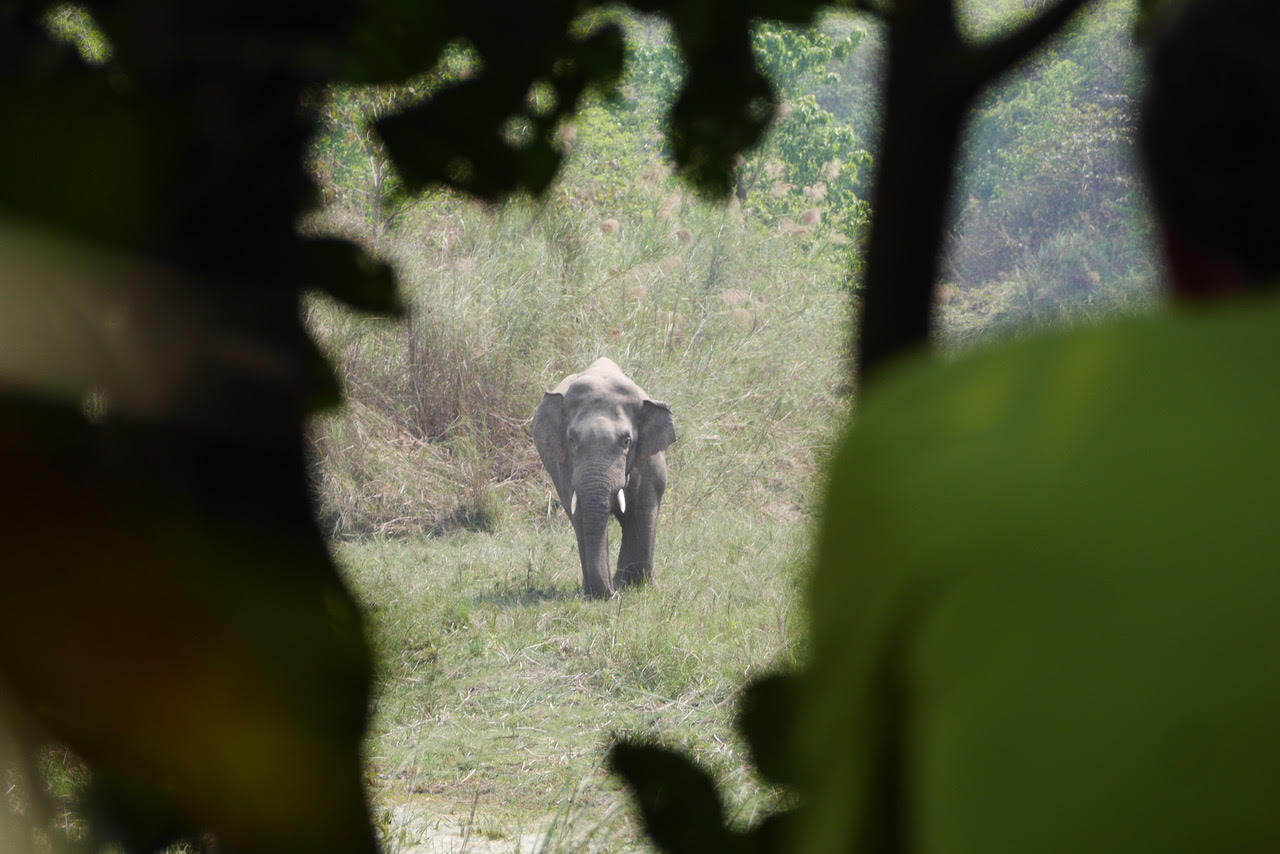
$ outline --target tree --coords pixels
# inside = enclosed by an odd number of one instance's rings
[[[774,217],[802,217],[804,210],[815,210],[817,206],[834,213],[845,229],[854,230],[865,222],[867,204],[856,195],[861,172],[871,164],[870,154],[863,149],[851,127],[841,124],[809,91],[816,82],[836,86],[839,77],[831,67],[850,55],[861,38],[861,30],[827,32],[817,26],[808,30],[763,23],[755,30],[755,51],[778,92],[779,102],[771,135],[744,160],[736,180],[736,191],[746,204]]]
[[[930,0],[905,0],[884,11],[888,25],[888,72],[881,150],[868,249],[866,293],[857,342],[859,376],[865,379],[893,356],[927,341],[932,291],[938,267],[938,253],[961,125],[972,100],[1002,72],[1013,66],[1069,20],[1085,0],[1058,0],[1008,34],[977,45],[968,44],[957,28],[955,3]]]
[[[1144,293],[1155,272],[1143,248],[1152,243],[1134,152],[1140,71],[1133,30],[1134,4],[1121,0],[1094,4],[1075,26],[1022,66],[1020,73],[989,89],[976,102],[969,121],[954,220],[944,278],[957,288],[981,287],[974,295],[1003,294],[1012,299],[995,303],[1007,317],[1026,312],[1062,317]]]

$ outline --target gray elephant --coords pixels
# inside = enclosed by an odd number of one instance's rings
[[[600,358],[584,371],[569,376],[544,397],[534,417],[532,429],[535,445],[575,529],[583,574],[583,587],[586,597],[600,598],[612,596],[616,588],[646,582],[651,578],[657,517],[667,482],[665,450],[676,438],[671,410],[666,404],[653,401],[608,358]],[[623,533],[616,574],[611,581],[608,563],[608,525],[610,513],[619,519]]]

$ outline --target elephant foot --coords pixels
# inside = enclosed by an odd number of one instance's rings
[[[619,570],[614,577],[613,583],[615,588],[633,587],[645,585],[652,582],[652,567],[644,564],[638,564],[629,566]]]
[[[606,579],[606,583],[602,585],[598,584],[588,586],[584,586],[583,594],[586,599],[603,600],[613,598],[616,594],[616,584],[609,584]]]

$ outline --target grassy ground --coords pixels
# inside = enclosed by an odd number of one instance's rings
[[[687,747],[725,783],[741,820],[769,806],[775,797],[755,780],[732,725],[737,693],[749,676],[792,661],[799,632],[797,598],[807,534],[804,525],[749,517],[726,508],[714,513],[691,509],[673,493],[660,523],[656,585],[601,604],[580,598],[580,572],[570,527],[563,514],[506,525],[494,533],[461,531],[438,538],[337,545],[336,554],[367,610],[382,667],[369,743],[369,774],[386,851],[459,850],[465,837],[469,850],[581,850],[621,850],[641,844],[637,826],[617,782],[603,772],[603,754],[617,736],[650,738]]]

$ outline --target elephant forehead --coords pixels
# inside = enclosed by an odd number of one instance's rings
[[[611,440],[630,430],[632,422],[630,415],[623,406],[593,406],[585,407],[576,414],[571,421],[569,428],[585,439],[590,437],[603,438]]]
[[[577,376],[565,392],[566,399],[577,406],[590,407],[597,405],[604,407],[628,404],[638,404],[643,398],[643,394],[636,385],[623,376],[605,376],[590,374]]]

